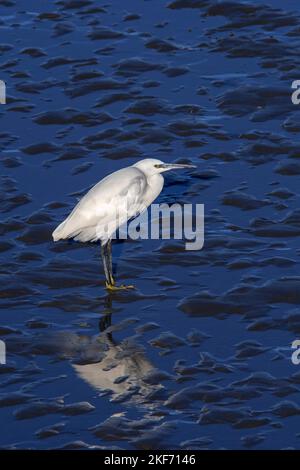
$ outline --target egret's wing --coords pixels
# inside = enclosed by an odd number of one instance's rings
[[[57,227],[53,234],[54,240],[69,238],[74,238],[81,241],[94,241],[98,239],[105,239],[105,233],[113,233],[116,228],[138,213],[143,207],[143,195],[146,189],[147,181],[144,175],[138,168],[132,167],[127,167],[116,172],[108,176],[95,185],[80,201],[65,221]]]

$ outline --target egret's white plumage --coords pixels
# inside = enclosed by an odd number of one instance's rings
[[[71,238],[83,242],[94,242],[101,239],[102,246],[110,245],[110,240],[117,229],[127,221],[144,211],[155,200],[162,190],[164,182],[162,172],[173,169],[194,167],[192,165],[178,164],[168,164],[156,159],[144,159],[133,165],[119,170],[109,175],[96,184],[79,202],[68,217],[53,231],[53,237],[54,241]],[[113,279],[110,266],[111,260],[105,259],[105,271],[108,285]],[[102,255],[107,258],[106,254]]]

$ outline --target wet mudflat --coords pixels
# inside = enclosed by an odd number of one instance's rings
[[[299,78],[300,15],[295,2],[258,1],[246,3],[210,0],[136,1],[103,3],[91,0],[69,0],[37,2],[8,0],[1,3],[0,32],[0,79],[7,83],[7,104],[0,107],[1,193],[0,338],[7,344],[7,364],[0,366],[0,417],[5,432],[0,435],[0,447],[41,449],[68,448],[143,449],[299,448],[300,368],[291,363],[291,344],[300,334],[300,308],[299,243],[300,225],[299,188],[299,108],[291,103],[291,82]],[[114,244],[115,272],[120,281],[136,285],[136,290],[109,295],[105,292],[99,246],[65,242],[53,244],[50,234],[88,188],[112,171],[146,157],[197,164],[197,170],[167,175],[165,188],[157,202],[205,203],[205,246],[200,252],[186,252],[182,241],[139,241]]]

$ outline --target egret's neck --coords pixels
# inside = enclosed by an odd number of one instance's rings
[[[163,176],[159,173],[153,175],[149,177],[147,177],[147,181],[148,185],[145,196],[145,198],[147,201],[147,205],[150,205],[158,196],[162,190],[164,184],[164,180]]]

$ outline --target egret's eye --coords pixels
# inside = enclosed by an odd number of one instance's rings
[[[159,169],[160,167],[161,169],[161,164],[155,164],[154,167]]]

